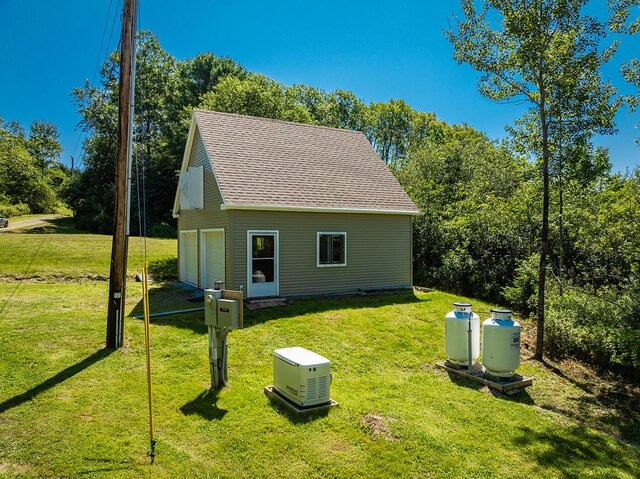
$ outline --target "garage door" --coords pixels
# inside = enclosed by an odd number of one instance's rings
[[[198,270],[197,263],[198,259],[197,250],[197,234],[194,230],[193,232],[181,232],[181,255],[182,263],[181,267],[182,277],[182,281],[196,285],[198,283],[197,278]]]
[[[201,287],[205,289],[214,287],[216,281],[224,281],[224,232],[221,230],[205,231],[201,232],[202,249],[201,253],[202,269],[202,276]]]

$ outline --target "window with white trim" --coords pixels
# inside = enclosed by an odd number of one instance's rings
[[[317,267],[332,266],[346,266],[346,232],[317,232]]]

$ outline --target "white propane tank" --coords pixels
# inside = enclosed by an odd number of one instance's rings
[[[478,315],[471,312],[471,303],[453,302],[454,310],[448,313],[445,318],[445,350],[447,358],[447,362],[459,365],[468,366],[468,330],[469,316],[471,313],[471,325],[472,337],[471,358],[473,362],[479,357],[480,347],[480,319]]]
[[[483,322],[483,337],[482,344],[483,354],[482,363],[487,373],[493,376],[500,377],[512,377],[520,364],[520,344],[521,326],[512,318],[512,310],[491,309],[492,317]]]

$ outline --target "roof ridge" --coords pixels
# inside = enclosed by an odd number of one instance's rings
[[[217,111],[218,110],[207,110],[195,108],[193,113],[200,112],[208,114],[217,114],[225,116],[229,116],[243,118],[249,118],[269,122],[286,124],[321,129],[332,130],[342,132],[360,134],[364,135],[364,133],[358,130],[345,129],[320,125],[297,122],[250,115]]]

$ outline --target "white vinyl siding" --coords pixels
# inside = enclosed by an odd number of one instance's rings
[[[279,295],[286,296],[355,292],[359,289],[402,288],[411,286],[411,217],[403,215],[386,215],[364,214],[245,211],[233,210],[232,232],[228,233],[235,250],[232,268],[234,272],[233,282],[227,285],[232,289],[247,288],[247,230],[279,230]],[[317,232],[344,232],[347,236],[347,265],[343,267],[317,267]]]

